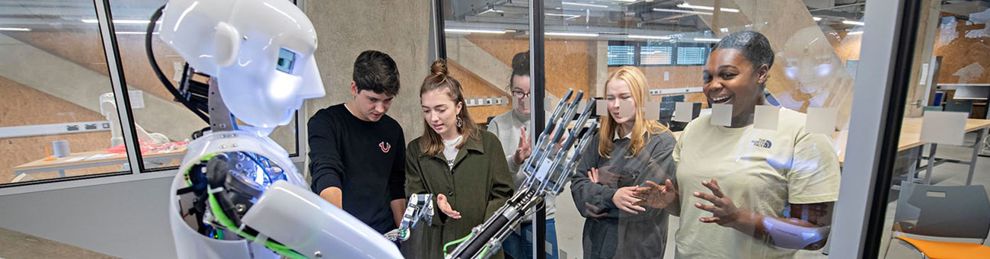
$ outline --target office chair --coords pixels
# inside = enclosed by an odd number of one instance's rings
[[[893,236],[921,254],[925,258],[990,258],[990,247],[983,245],[990,231],[990,205],[985,187],[981,185],[953,186],[937,186],[909,183],[905,182],[899,196],[897,208],[895,212],[894,232]],[[971,241],[975,239],[981,240],[978,243]],[[953,241],[946,241],[949,237]]]

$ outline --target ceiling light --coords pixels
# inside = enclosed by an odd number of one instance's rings
[[[147,33],[143,31],[117,31],[116,34],[121,35],[144,35]],[[153,32],[152,34],[159,34],[159,32],[155,31],[157,32]]]
[[[594,4],[584,3],[566,2],[562,2],[563,5],[581,6],[584,7],[604,8],[608,8],[608,6],[604,5]]]
[[[505,32],[504,30],[500,30],[480,29],[464,29],[446,28],[443,32],[450,33],[470,33],[491,34],[504,34]]]
[[[147,20],[135,20],[119,19],[115,19],[114,18],[113,23],[118,24],[147,24],[150,22]],[[98,23],[98,19],[81,19],[81,22],[86,23],[93,24]],[[161,21],[158,21],[157,24],[161,24]]]
[[[845,24],[850,25],[863,26],[866,24],[863,22],[857,21],[843,20],[842,23]]]
[[[813,20],[816,21],[820,21],[823,19],[819,17],[813,17]]]
[[[863,31],[859,30],[861,31],[856,31],[848,32],[847,35],[859,35],[863,34]]]
[[[560,36],[581,37],[597,37],[600,35],[596,33],[581,33],[561,32],[545,32],[545,35],[552,36]]]
[[[717,38],[693,38],[694,41],[699,42],[718,42],[721,40]]]
[[[654,8],[651,10],[658,12],[682,13],[687,14],[708,15],[712,15],[712,12],[708,12],[692,11],[686,10],[672,9],[658,8]]]
[[[715,7],[706,6],[702,6],[692,5],[688,3],[681,3],[683,4],[678,4],[677,7],[682,8],[689,9],[693,9],[710,11],[714,11]],[[720,8],[719,10],[722,12],[738,13],[739,11],[738,9],[728,8]]]
[[[29,28],[10,27],[0,27],[0,31],[15,31],[24,32],[31,31],[31,29]]]
[[[627,35],[627,38],[638,39],[645,39],[664,40],[668,40],[672,38],[668,36],[662,36],[644,35]]]
[[[567,17],[564,19],[572,19],[580,17],[580,15],[566,14],[551,13],[547,13],[544,15],[550,16]]]

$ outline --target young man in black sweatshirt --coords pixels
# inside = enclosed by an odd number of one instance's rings
[[[309,119],[308,126],[309,155],[310,161],[309,167],[312,178],[311,189],[324,199],[341,208],[381,233],[397,228],[402,218],[406,204],[404,193],[405,171],[404,151],[405,143],[402,128],[397,122],[386,114],[400,87],[399,76],[395,63],[386,53],[370,50],[360,54],[354,63],[353,78],[350,88],[353,99],[341,104],[331,106],[320,110]]]

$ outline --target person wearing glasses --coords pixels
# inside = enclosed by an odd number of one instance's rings
[[[496,135],[502,144],[503,149],[507,154],[506,159],[515,184],[517,188],[528,175],[519,170],[521,163],[531,155],[533,143],[527,130],[530,123],[531,106],[530,101],[530,72],[529,51],[515,54],[512,61],[512,71],[509,88],[511,94],[512,110],[497,116],[489,122],[487,129]],[[508,256],[518,259],[532,258],[532,240],[533,226],[528,216],[518,230],[513,232],[503,243],[504,250]],[[545,198],[546,210],[546,239],[548,246],[547,258],[557,258],[558,254],[554,216],[556,211],[555,196],[549,196]]]

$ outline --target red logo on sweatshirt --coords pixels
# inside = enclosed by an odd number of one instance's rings
[[[391,148],[391,146],[389,143],[382,141],[384,142],[379,143],[379,146],[382,152],[387,154]]]

